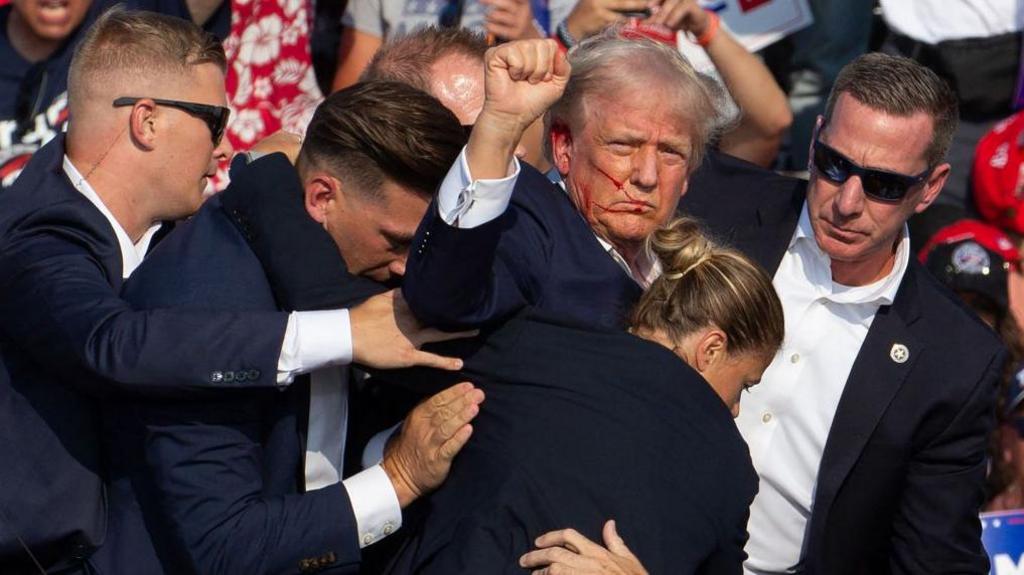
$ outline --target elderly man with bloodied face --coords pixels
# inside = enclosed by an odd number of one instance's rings
[[[487,99],[467,148],[453,167],[421,225],[410,255],[403,291],[419,319],[444,328],[493,324],[526,307],[540,308],[589,325],[620,326],[627,311],[660,271],[644,245],[647,238],[674,214],[690,173],[698,166],[715,119],[715,87],[674,50],[650,41],[624,38],[613,32],[582,42],[568,57],[573,70],[558,101],[550,108],[552,161],[566,183],[564,191],[527,165],[518,164],[513,155],[518,136],[540,110],[504,109],[496,103],[500,84],[487,84]]]

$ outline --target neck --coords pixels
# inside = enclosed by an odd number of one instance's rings
[[[614,242],[609,240],[615,249],[623,258],[634,272],[639,273],[644,272],[640,268],[640,255],[643,246],[643,242]]]
[[[28,61],[34,63],[44,60],[50,56],[60,47],[64,40],[57,40],[42,38],[34,33],[17,10],[12,10],[7,21],[7,34],[13,48]]]
[[[83,154],[69,145],[67,153],[71,162],[135,244],[155,222],[141,203],[133,194],[133,190],[144,189],[125,174],[108,170],[105,166],[122,164],[115,159],[94,157],[95,155]]]

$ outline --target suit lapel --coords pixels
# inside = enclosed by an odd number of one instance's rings
[[[763,267],[770,275],[774,275],[790,243],[800,215],[804,200],[804,194],[797,194],[789,202],[762,205],[757,208],[755,223],[736,229],[732,235],[734,246]]]
[[[811,540],[824,529],[831,504],[898,390],[924,351],[923,345],[909,327],[919,317],[916,290],[918,268],[911,261],[893,304],[879,309],[857,356],[843,392],[828,436],[819,470],[810,528]]]

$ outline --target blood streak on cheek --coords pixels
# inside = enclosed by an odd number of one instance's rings
[[[615,185],[618,191],[622,192],[631,203],[641,204],[644,203],[632,196],[626,188],[624,183],[616,179],[596,165],[593,167]],[[634,213],[641,214],[644,210],[644,205],[639,205],[633,208]],[[608,208],[604,206],[600,206],[603,210],[608,211]]]

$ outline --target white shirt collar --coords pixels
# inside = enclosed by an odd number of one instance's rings
[[[848,286],[834,282],[831,273],[831,259],[820,248],[815,238],[809,215],[808,208],[805,201],[797,226],[790,243],[789,250],[802,252],[806,255],[807,275],[824,297],[837,303],[872,303],[880,305],[892,305],[909,263],[910,253],[910,242],[907,224],[903,224],[896,250],[896,256],[893,268],[886,276],[875,282],[862,286]]]
[[[127,279],[141,263],[148,249],[153,236],[161,226],[157,224],[149,228],[140,239],[138,243],[133,243],[129,235],[108,209],[100,197],[72,163],[67,155],[63,156],[63,169],[74,187],[81,193],[101,212],[111,225],[118,241],[122,258],[122,278]]]

